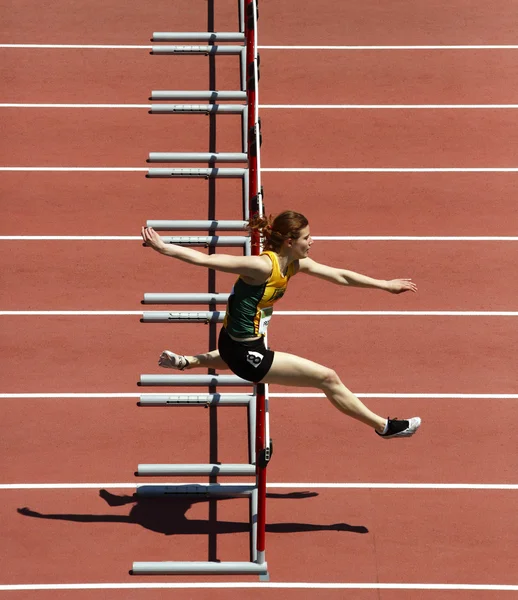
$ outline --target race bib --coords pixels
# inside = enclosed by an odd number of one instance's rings
[[[259,328],[258,332],[260,336],[265,334],[273,313],[273,307],[265,307],[267,308],[261,309],[260,314]]]

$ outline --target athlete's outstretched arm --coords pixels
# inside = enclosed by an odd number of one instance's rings
[[[158,233],[153,228],[142,227],[142,237],[146,245],[152,248],[163,255],[175,258],[190,264],[196,265],[228,273],[232,273],[250,278],[261,283],[267,279],[271,271],[271,263],[268,258],[256,256],[236,256],[224,254],[216,254],[208,255],[193,249],[173,244],[165,244]]]
[[[375,288],[397,294],[408,291],[417,292],[417,285],[410,279],[406,278],[402,279],[384,280],[375,279],[365,275],[348,270],[332,267],[318,263],[310,258],[306,257],[299,261],[299,271],[306,274],[320,278],[335,284],[356,287]]]

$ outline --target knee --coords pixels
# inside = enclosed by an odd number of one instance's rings
[[[336,386],[341,384],[341,381],[337,373],[332,369],[326,368],[322,374],[321,387],[324,389],[328,389]]]

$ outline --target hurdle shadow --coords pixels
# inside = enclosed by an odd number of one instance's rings
[[[80,523],[116,523],[136,525],[163,535],[213,535],[250,532],[250,525],[246,522],[220,521],[193,519],[187,519],[186,514],[193,505],[202,502],[210,502],[208,497],[198,498],[177,496],[159,497],[139,497],[135,494],[131,495],[115,495],[102,488],[98,495],[111,507],[133,505],[128,515],[115,515],[41,513],[25,507],[16,510],[22,516],[44,519],[69,521]],[[363,534],[368,533],[368,529],[364,526],[353,525],[346,523],[322,524],[289,522],[291,523],[268,523],[265,530],[270,533],[291,533],[329,530]],[[300,500],[317,496],[316,492],[294,492],[285,494],[267,493],[267,499],[279,499]],[[221,502],[225,498],[221,498],[216,501]]]

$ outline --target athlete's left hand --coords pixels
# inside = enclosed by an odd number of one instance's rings
[[[413,292],[417,292],[417,287],[415,283],[410,279],[395,279],[393,280],[387,281],[387,291],[394,294],[398,294],[409,291]]]

